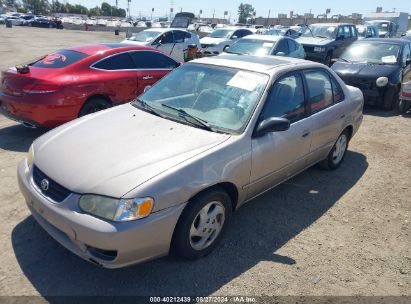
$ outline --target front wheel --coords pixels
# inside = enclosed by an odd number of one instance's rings
[[[205,256],[212,252],[221,240],[226,228],[230,221],[232,213],[231,200],[226,192],[219,188],[215,188],[201,194],[188,203],[180,218],[173,235],[172,251],[179,256],[187,259],[194,260]]]
[[[334,170],[338,168],[341,164],[345,156],[346,152],[348,148],[349,138],[349,134],[347,130],[344,130],[340,135],[328,155],[327,158],[320,162],[319,165],[322,168],[328,170]]]

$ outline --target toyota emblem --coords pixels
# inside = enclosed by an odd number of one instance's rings
[[[41,182],[41,188],[43,191],[47,191],[49,188],[49,181],[47,179],[43,179]]]

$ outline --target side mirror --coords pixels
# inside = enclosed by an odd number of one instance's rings
[[[287,55],[283,52],[278,52],[274,55],[280,56],[284,56]]]
[[[152,86],[147,86],[144,88],[144,92],[148,91]]]
[[[254,137],[260,137],[266,134],[266,133],[275,132],[285,131],[289,129],[290,127],[290,122],[288,119],[284,118],[271,117],[260,122],[254,132]]]
[[[237,39],[238,39],[238,36],[232,36],[231,39],[234,39],[232,40]]]
[[[181,62],[177,62],[175,66],[175,68],[177,68],[181,66],[183,64]]]

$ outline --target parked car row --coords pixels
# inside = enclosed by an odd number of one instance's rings
[[[63,28],[61,19],[57,18],[52,18],[38,15],[38,16],[33,15],[15,14],[13,15],[5,15],[1,18],[5,21],[3,22],[2,23],[0,18],[0,24],[4,23],[8,20],[14,26],[28,26],[32,27],[55,28],[59,28],[59,29]]]

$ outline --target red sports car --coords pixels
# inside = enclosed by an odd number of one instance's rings
[[[80,46],[57,51],[25,65],[15,67],[2,72],[0,91],[0,112],[11,119],[18,121],[29,127],[42,127],[51,128],[81,116],[101,110],[121,103],[130,102],[143,92],[145,88],[152,85],[180,64],[166,55],[156,50],[147,47],[123,44],[99,44],[95,45]]]

